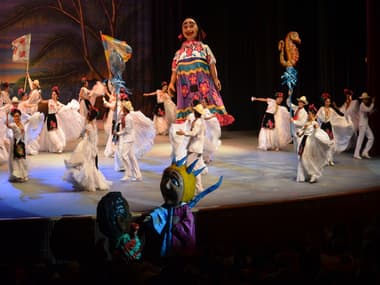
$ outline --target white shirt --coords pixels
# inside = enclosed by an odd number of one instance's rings
[[[48,114],[56,114],[63,105],[63,104],[58,101],[54,101],[53,99],[49,99],[48,102]]]
[[[373,111],[374,107],[374,103],[370,103],[372,104],[370,106],[366,106],[363,102],[360,104],[359,113],[359,126],[364,126],[368,125],[368,118],[369,114]]]
[[[132,117],[130,114],[126,114],[124,120],[125,120],[125,124],[123,128],[122,122],[124,114],[122,112],[120,116],[120,122],[119,120],[121,130],[116,134],[119,136],[119,143],[128,142],[133,142],[135,139],[135,133],[133,121]]]
[[[190,152],[199,153],[203,153],[205,137],[205,123],[203,118],[199,118],[192,121],[192,126],[189,131],[185,131],[185,136],[191,137],[190,138],[190,139],[188,147],[188,151]]]

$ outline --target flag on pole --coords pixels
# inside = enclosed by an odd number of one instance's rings
[[[121,57],[125,64],[131,57],[132,55],[132,48],[128,45],[126,41],[121,41],[117,39],[107,35],[101,33],[101,37],[104,49],[106,59],[108,67],[110,71],[110,56],[112,51],[116,51]]]
[[[31,34],[26,34],[12,41],[12,48],[13,52],[12,59],[13,62],[25,63],[29,62],[30,47],[31,39]]]

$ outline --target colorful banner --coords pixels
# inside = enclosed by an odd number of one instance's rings
[[[107,35],[101,34],[101,37],[105,53],[108,68],[110,64],[109,60],[111,52],[114,50],[120,55],[124,62],[126,62],[131,58],[132,54],[132,49],[125,41],[121,41],[112,37]]]

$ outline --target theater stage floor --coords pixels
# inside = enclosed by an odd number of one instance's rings
[[[324,174],[316,184],[299,183],[295,182],[297,158],[293,151],[293,145],[289,145],[287,149],[277,152],[257,151],[257,132],[249,132],[224,131],[220,149],[215,156],[215,160],[209,167],[209,174],[202,177],[205,188],[215,183],[220,175],[224,177],[221,187],[199,202],[196,209],[215,208],[234,206],[245,204],[259,205],[290,201],[349,194],[363,191],[380,191],[380,157],[370,159],[354,160],[351,153],[344,153],[336,155],[336,166],[325,168]],[[68,157],[72,148],[76,144],[72,143],[64,153],[58,154],[42,153],[28,158],[30,162],[30,180],[26,183],[9,183],[7,165],[0,166],[0,219],[39,217],[57,218],[63,216],[95,216],[97,203],[106,192],[78,192],[73,190],[71,185],[61,179],[65,169],[63,160]],[[106,178],[114,182],[110,191],[121,191],[129,202],[132,211],[136,214],[147,211],[161,204],[162,199],[159,187],[162,172],[170,163],[169,155],[171,148],[167,137],[159,136],[153,148],[139,163],[144,177],[142,182],[120,182],[123,173],[113,171],[113,160],[102,155],[104,139],[100,130],[100,152],[99,165]]]

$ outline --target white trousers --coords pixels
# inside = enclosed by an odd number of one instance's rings
[[[361,125],[363,126],[359,126],[359,134],[357,140],[355,149],[354,156],[360,156],[360,153],[365,136],[367,139],[367,141],[362,151],[362,154],[368,155],[368,154],[374,143],[374,135],[369,125]]]

